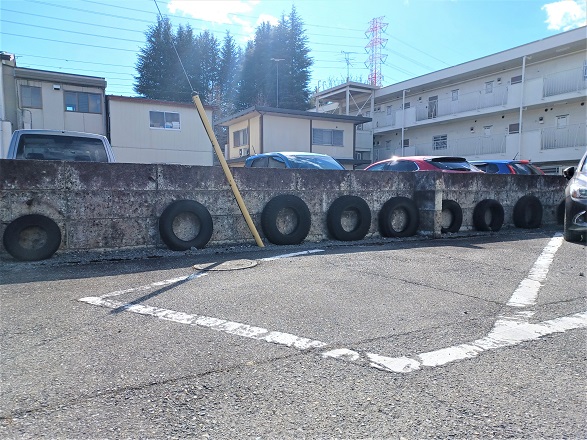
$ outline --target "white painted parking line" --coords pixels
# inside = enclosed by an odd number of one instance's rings
[[[539,290],[546,278],[555,254],[563,242],[562,234],[556,234],[549,242],[531,269],[528,275],[519,285],[508,302],[506,313],[499,317],[487,336],[470,342],[423,353],[410,357],[390,357],[368,352],[361,352],[345,348],[335,348],[319,352],[323,358],[331,358],[368,365],[382,371],[398,373],[409,373],[425,367],[438,367],[452,362],[475,357],[486,351],[514,345],[527,341],[536,340],[544,336],[581,328],[587,328],[587,311],[538,323],[529,323],[529,319],[533,316]],[[209,272],[198,272],[187,276],[166,280],[135,288],[113,292],[97,297],[80,298],[79,301],[98,306],[150,316],[178,323],[204,327],[234,335],[281,345],[301,350],[326,348],[328,344],[324,342],[241,323],[200,315],[193,315],[167,309],[138,304],[117,302],[107,298],[137,291],[142,291],[199,278]],[[311,250],[261,259],[260,261],[269,261],[320,252],[324,250]]]
[[[264,258],[260,259],[260,261],[272,261],[280,259],[293,257],[297,256],[304,255],[321,252],[325,251],[321,249],[315,249],[313,250],[303,251],[295,253],[285,254],[277,256]]]
[[[204,271],[199,271],[201,272],[196,272],[189,275],[161,281],[158,281],[147,285],[111,292],[100,296],[100,298],[105,298],[112,297],[134,292],[147,291],[153,289],[153,288],[164,287],[169,285],[187,281],[201,277],[206,275],[209,273]]]
[[[505,314],[499,317],[489,334],[483,338],[467,343],[419,354],[412,357],[389,357],[371,353],[361,353],[344,348],[334,349],[321,354],[325,357],[338,358],[355,362],[366,362],[371,366],[386,371],[400,373],[406,373],[418,370],[422,367],[436,367],[460,360],[474,357],[485,351],[515,345],[525,341],[535,340],[548,334],[563,332],[568,330],[587,327],[587,311],[530,325],[529,320],[534,314],[533,308],[537,300],[539,290],[546,278],[551,264],[554,260],[554,256],[563,242],[562,234],[557,233],[549,242],[530,270],[527,277],[522,280],[507,304],[512,310],[507,310]]]
[[[291,347],[301,350],[324,347],[326,343],[297,336],[292,334],[274,331],[241,323],[200,315],[193,315],[167,309],[142,305],[117,302],[106,298],[96,297],[87,297],[79,299],[79,301],[103,307],[151,316],[161,319],[179,323],[204,327],[234,335]]]
[[[571,329],[587,328],[587,311],[568,316],[554,319],[535,324],[517,324],[494,329],[485,337],[471,342],[424,353],[411,357],[389,357],[371,353],[361,353],[347,349],[337,349],[324,352],[321,356],[341,359],[361,363],[366,363],[375,368],[385,371],[399,373],[408,373],[418,370],[422,367],[437,367],[456,361],[475,357],[485,351],[516,345],[522,342],[536,340],[544,336],[555,333],[561,333]]]

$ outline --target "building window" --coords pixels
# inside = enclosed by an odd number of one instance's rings
[[[493,125],[483,126],[484,131],[484,135],[487,137],[491,136],[491,132],[492,126]]]
[[[21,106],[31,108],[42,108],[41,87],[27,86],[22,85],[21,88]]]
[[[454,91],[453,89],[451,93],[452,97],[452,101],[458,101],[459,97],[459,89],[455,89]]]
[[[68,92],[64,92],[65,102],[65,111],[70,112],[93,113],[101,114],[101,95],[97,94],[81,92]]]
[[[387,113],[385,114],[390,115],[392,114],[392,106],[390,105],[388,106],[387,107]]]
[[[153,128],[167,129],[180,130],[180,114],[175,112],[149,111],[150,119],[150,127]]]
[[[392,141],[390,140],[386,140],[385,143],[385,147],[386,149],[390,149],[392,145]]]
[[[343,146],[343,130],[321,129],[312,129],[312,145],[337,146]]]
[[[485,93],[488,94],[492,93],[493,91],[493,81],[490,81],[485,83]]]
[[[404,148],[408,148],[410,146],[410,142],[409,139],[404,139],[403,142],[403,146]]]
[[[519,133],[520,129],[520,125],[519,123],[515,123],[513,124],[509,124],[508,133],[510,134],[514,134]]]
[[[512,77],[510,82],[513,86],[513,84],[517,84],[522,82],[522,75],[520,75]]]
[[[403,109],[407,109],[410,108],[410,102],[405,102],[403,105]]]
[[[443,135],[438,135],[433,137],[433,149],[436,150],[442,150],[447,149],[447,135],[445,134]]]
[[[556,117],[556,127],[557,129],[566,128],[568,125],[568,119],[569,115],[561,115]]]
[[[233,132],[233,146],[236,147],[244,146],[249,144],[249,130],[250,129],[246,128]]]

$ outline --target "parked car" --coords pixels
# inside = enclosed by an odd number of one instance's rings
[[[565,191],[564,231],[564,237],[566,241],[575,242],[580,241],[587,242],[587,151],[579,163],[577,167],[571,167],[567,168],[562,172],[569,181]]]
[[[322,154],[303,152],[273,152],[254,155],[247,158],[245,162],[245,167],[264,168],[281,168],[304,169],[318,169],[341,170],[345,169],[340,163],[330,156]]]
[[[538,166],[534,165],[528,160],[475,160],[469,162],[484,172],[491,174],[509,174],[532,175],[543,175],[545,174]]]
[[[105,136],[91,133],[43,129],[23,129],[13,131],[6,159],[52,160],[98,162],[115,162],[114,156],[111,145]]]
[[[405,157],[394,157],[374,163],[365,168],[365,170],[372,171],[431,171],[454,172],[482,172],[470,163],[464,158],[460,157],[426,156],[407,156]]]

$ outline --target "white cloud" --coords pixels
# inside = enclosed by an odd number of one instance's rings
[[[548,30],[567,31],[571,29],[586,25],[586,3],[582,0],[575,1],[573,0],[563,0],[546,4],[540,8],[546,11],[547,17],[546,23],[548,24]]]
[[[269,22],[272,26],[276,26],[279,22],[279,19],[271,15],[267,14],[261,14],[258,19],[257,21],[257,25],[259,25],[265,22]]]
[[[252,9],[259,1],[239,0],[240,1],[231,0],[171,0],[168,4],[168,8],[171,13],[181,12],[195,18],[219,24],[232,24],[237,21],[235,15],[239,15],[251,13]]]

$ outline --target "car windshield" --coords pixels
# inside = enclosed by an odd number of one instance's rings
[[[288,155],[287,158],[291,164],[292,168],[311,169],[318,169],[341,170],[345,169],[335,160],[327,156],[322,156]]]
[[[465,160],[459,160],[455,158],[449,158],[445,159],[442,158],[438,159],[428,159],[427,162],[441,169],[457,171],[476,171],[476,168]]]
[[[25,134],[20,137],[16,158],[21,159],[55,160],[72,161],[108,162],[108,158],[103,144],[101,140],[97,138],[92,138],[68,136],[33,134]]]
[[[540,174],[531,166],[526,164],[520,163],[510,163],[511,167],[515,169],[517,175],[518,174],[523,175]]]

